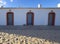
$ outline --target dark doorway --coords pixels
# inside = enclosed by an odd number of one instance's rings
[[[8,12],[7,15],[7,25],[13,25],[14,23],[14,16],[13,12]]]
[[[48,15],[48,25],[54,25],[55,23],[55,11],[54,13],[52,9],[51,11]]]
[[[27,25],[33,25],[34,23],[34,13],[32,12],[28,12],[27,15],[27,20],[26,18],[27,22]]]

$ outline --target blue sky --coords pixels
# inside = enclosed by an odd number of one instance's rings
[[[60,3],[60,0],[0,0],[4,3],[6,4],[3,6],[8,7],[31,7],[36,8],[38,4],[41,4],[43,8],[44,7],[57,7],[57,4]],[[1,5],[1,4],[0,3],[0,5]]]

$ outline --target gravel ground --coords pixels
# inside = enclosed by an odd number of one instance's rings
[[[0,32],[2,32],[10,34],[15,34],[20,36],[20,35],[28,37],[30,37],[35,38],[33,37],[37,38],[47,40],[50,42],[54,42],[54,44],[60,44],[60,26],[0,26]]]

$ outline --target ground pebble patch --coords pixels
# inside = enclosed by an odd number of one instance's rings
[[[0,32],[0,44],[60,44],[60,43],[56,42],[52,41],[54,42],[48,40],[35,37],[30,37],[19,35],[15,34],[11,34],[2,32]]]

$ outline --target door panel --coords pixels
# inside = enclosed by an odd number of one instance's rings
[[[52,21],[53,17],[52,14],[50,14],[49,19],[49,20],[48,24],[51,25],[52,25]]]
[[[7,25],[13,25],[13,14],[8,14],[7,18],[8,20],[7,21]]]
[[[32,14],[28,14],[28,25],[32,25]]]

